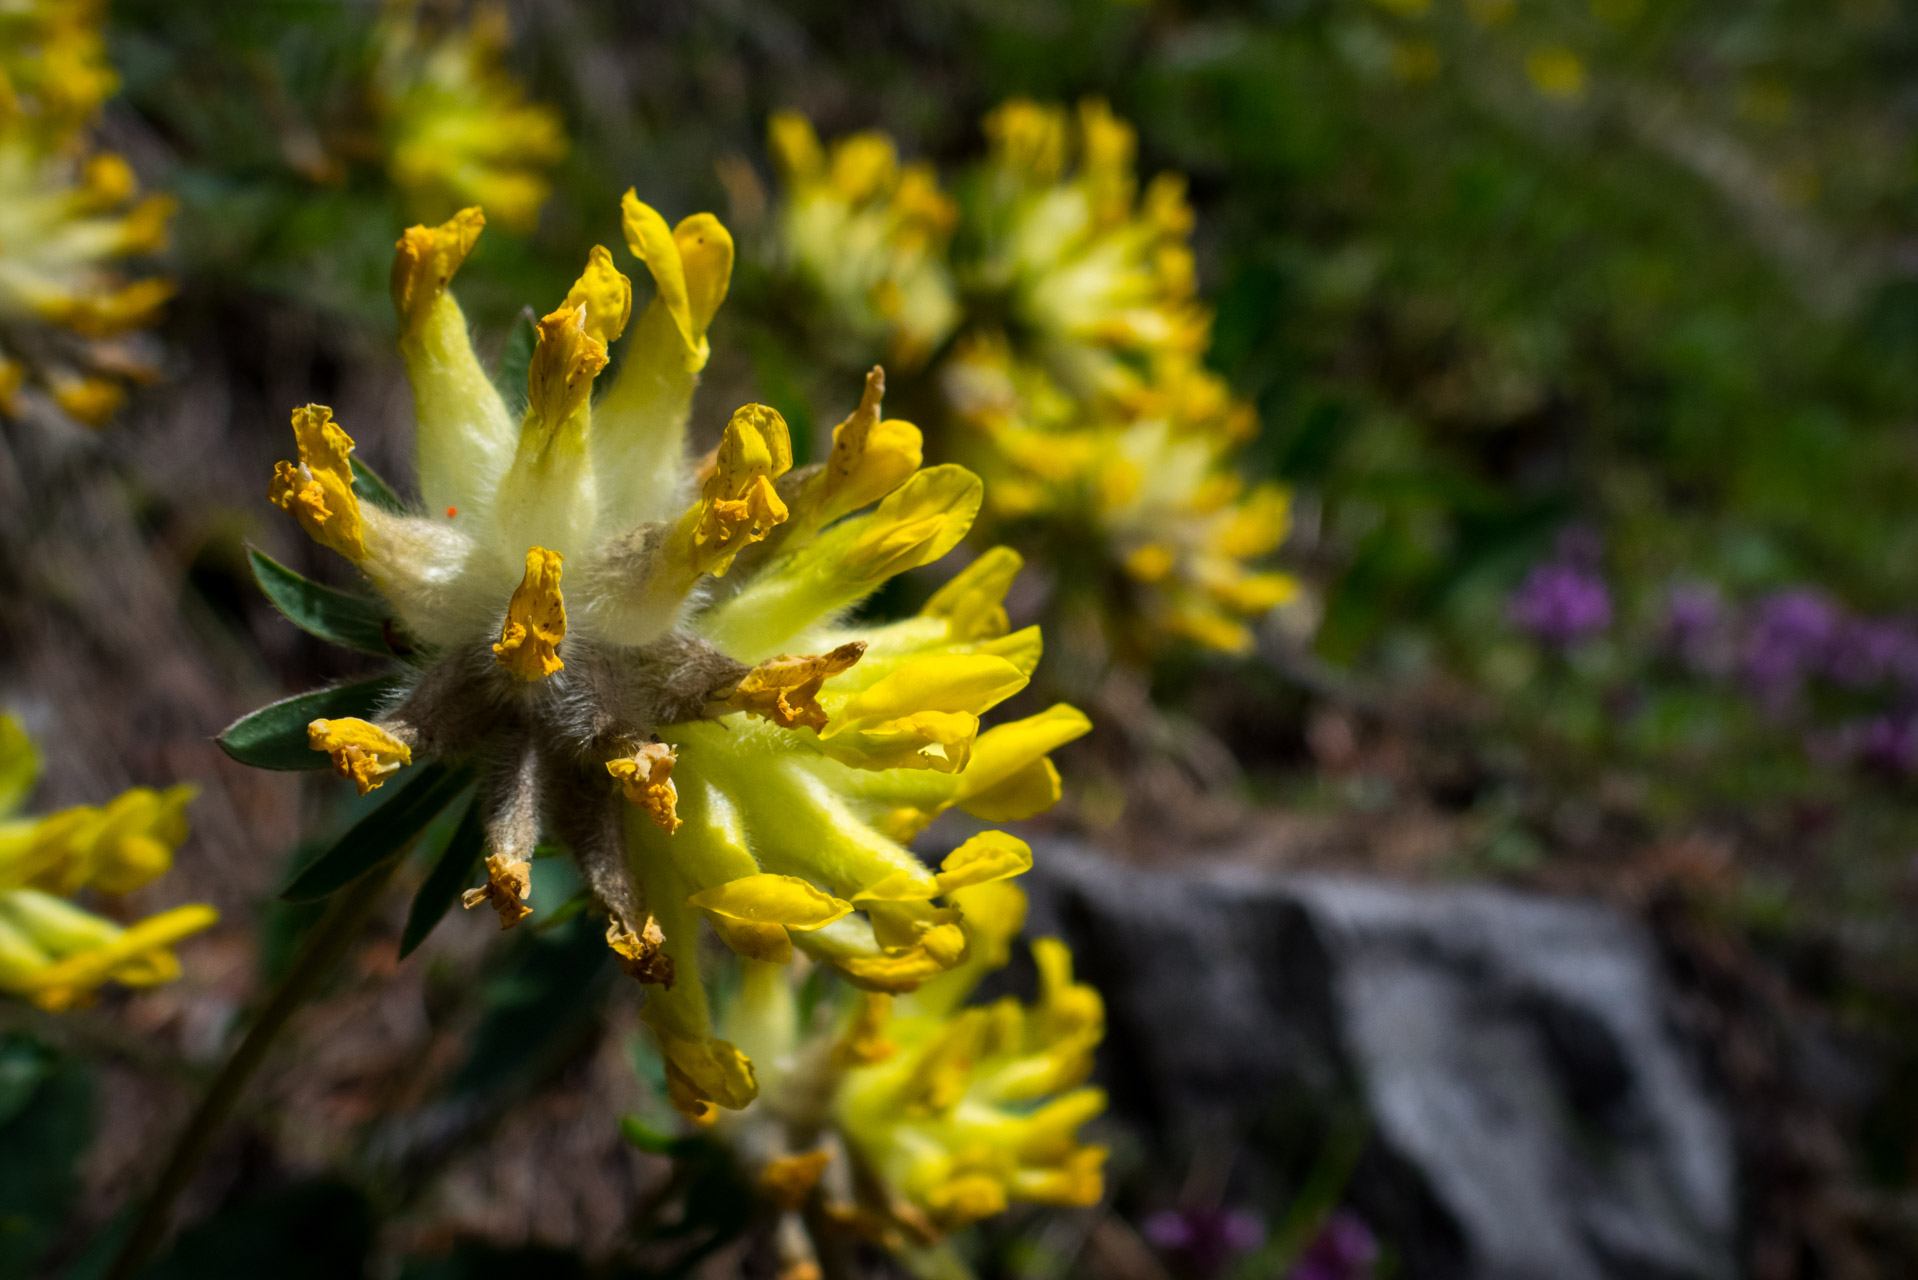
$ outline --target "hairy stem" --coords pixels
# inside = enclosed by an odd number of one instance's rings
[[[211,1084],[174,1144],[153,1191],[104,1280],[132,1280],[147,1263],[166,1235],[173,1209],[275,1039],[352,942],[402,859],[396,854],[337,893],[246,1034]]]

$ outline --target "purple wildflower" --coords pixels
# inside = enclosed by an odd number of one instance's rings
[[[1509,602],[1509,614],[1514,624],[1549,643],[1568,645],[1608,628],[1612,619],[1611,597],[1604,581],[1590,568],[1563,562],[1535,565]]]
[[[1190,1273],[1200,1277],[1219,1275],[1235,1256],[1258,1249],[1265,1241],[1265,1227],[1257,1217],[1240,1210],[1188,1209],[1154,1213],[1143,1223],[1143,1233],[1148,1241],[1163,1252],[1179,1259]]]
[[[1361,1280],[1372,1275],[1379,1253],[1376,1238],[1361,1218],[1351,1211],[1340,1209],[1329,1218],[1289,1274],[1288,1280]]]
[[[1898,623],[1868,619],[1846,619],[1838,626],[1829,643],[1824,667],[1829,678],[1840,686],[1855,690],[1866,690],[1892,683],[1905,683],[1918,669],[1918,640],[1908,628]]]
[[[1710,674],[1722,674],[1728,665],[1726,650],[1728,637],[1726,610],[1723,598],[1716,586],[1708,583],[1681,583],[1670,588],[1667,598],[1666,644],[1693,671]]]
[[[1858,752],[1861,762],[1870,767],[1900,775],[1910,774],[1918,764],[1918,721],[1910,714],[1885,714],[1873,718],[1863,725],[1858,739]]]
[[[1746,677],[1762,700],[1777,710],[1795,698],[1808,674],[1824,666],[1839,627],[1839,612],[1825,596],[1812,591],[1799,589],[1776,593],[1760,603],[1756,621],[1747,637],[1743,663]]]

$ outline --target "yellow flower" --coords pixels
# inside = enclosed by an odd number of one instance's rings
[[[1087,545],[1105,549],[1105,571],[1072,576],[1058,590],[1090,599],[1119,650],[1136,655],[1177,636],[1236,653],[1252,644],[1251,621],[1295,593],[1296,583],[1257,564],[1276,550],[1288,529],[1286,496],[1273,485],[1245,491],[1235,472],[1236,453],[1257,430],[1256,414],[1202,364],[1212,318],[1196,297],[1190,237],[1194,224],[1181,177],[1163,173],[1141,188],[1135,171],[1136,135],[1101,102],[1089,99],[1076,110],[1014,99],[986,116],[987,157],[968,182],[951,274],[972,310],[941,321],[939,375],[949,453],[987,481],[982,535],[1061,543],[1081,558]],[[837,226],[813,248],[800,232],[827,190],[843,203],[883,188],[897,161],[889,141],[861,134],[823,149],[804,119],[782,115],[773,121],[774,152],[790,178],[784,250],[792,261],[838,263],[845,232]],[[963,761],[964,711],[871,723],[841,746],[865,745],[871,759],[916,757],[922,768]],[[918,427],[880,422],[864,402],[835,437],[834,459],[857,450],[875,475],[920,459]],[[857,329],[856,310],[827,291],[836,322]]]
[[[0,8],[0,414],[13,417],[40,414],[98,427],[124,402],[126,381],[149,379],[156,374],[155,353],[142,337],[174,290],[169,280],[129,275],[124,263],[160,251],[174,204],[167,196],[140,196],[132,170],[118,154],[92,151],[86,129],[118,82],[105,61],[99,30],[102,5],[85,0],[29,0]]]
[[[438,228],[413,227],[398,242],[392,289],[415,400],[421,509],[402,515],[357,499],[347,458],[353,444],[320,406],[296,414],[301,463],[285,464],[274,494],[316,538],[354,560],[416,643],[421,661],[398,700],[376,719],[315,721],[309,736],[364,791],[411,762],[482,755],[506,764],[485,774],[489,881],[466,901],[492,903],[508,926],[525,914],[526,866],[542,828],[570,847],[608,920],[607,939],[625,970],[650,987],[644,1016],[663,1046],[674,1101],[691,1115],[747,1105],[755,1092],[754,1064],[714,1029],[698,962],[701,918],[738,954],[778,964],[803,951],[871,990],[906,991],[964,961],[963,912],[951,895],[1031,866],[1025,845],[998,832],[974,838],[930,870],[900,842],[949,805],[1025,817],[1058,798],[1047,753],[1087,727],[1069,707],[982,731],[979,717],[1025,685],[1041,651],[1036,629],[1009,635],[1001,600],[1017,565],[990,555],[939,595],[923,615],[884,626],[848,627],[839,620],[890,576],[945,556],[964,536],[983,500],[979,479],[959,467],[919,468],[917,429],[883,418],[877,374],[824,464],[794,470],[785,421],[764,405],[738,409],[703,463],[686,447],[693,391],[708,354],[706,331],[727,289],[733,242],[710,214],[668,223],[629,191],[621,208],[627,246],[654,282],[653,298],[633,318],[631,284],[602,247],[536,337],[526,410],[516,422],[475,356],[449,283],[476,243],[485,219],[469,209]],[[595,400],[593,386],[628,329],[614,384]]]
[[[883,346],[888,359],[907,369],[919,365],[952,332],[959,318],[958,300],[942,255],[957,219],[957,206],[942,191],[929,164],[901,165],[894,142],[880,133],[862,133],[837,140],[823,149],[809,120],[795,112],[778,112],[769,124],[770,146],[786,191],[779,227],[782,250],[792,268],[821,295],[851,340]]]
[[[567,142],[559,112],[546,105],[526,102],[523,86],[501,65],[510,34],[504,10],[484,4],[465,28],[434,31],[421,21],[416,0],[393,0],[380,27],[373,99],[384,125],[388,173],[420,217],[440,218],[465,205],[480,204],[511,230],[530,231],[551,191],[547,172],[566,152]]]
[[[126,927],[84,909],[68,899],[87,888],[110,894],[126,893],[156,879],[171,866],[173,852],[188,834],[184,811],[197,789],[184,786],[159,792],[139,787],[102,807],[82,806],[38,818],[12,816],[38,776],[38,755],[17,720],[0,715],[0,991],[26,997],[45,1008],[59,1010],[89,1001],[97,988],[110,980],[128,986],[147,986],[177,978],[180,967],[170,948],[181,939],[212,926],[218,915],[206,905],[179,906]]]
[[[842,1006],[836,1019],[802,1023],[788,971],[750,960],[719,1021],[720,1030],[758,1063],[758,1100],[737,1115],[720,1116],[714,1134],[730,1145],[775,1209],[789,1220],[780,1229],[789,1267],[815,1257],[808,1231],[838,1227],[910,1254],[939,1246],[941,1236],[1021,1202],[1087,1206],[1102,1197],[1104,1148],[1083,1144],[1077,1131],[1104,1109],[1103,1092],[1083,1086],[1105,1026],[1098,993],[1073,980],[1069,951],[1055,939],[1039,939],[1031,948],[1040,976],[1039,1000],[1026,1007],[1010,996],[986,1005],[964,1004],[979,980],[1005,964],[1026,910],[1022,892],[997,880],[953,891],[970,942],[966,960],[905,996],[865,995]]]
[[[59,150],[92,122],[102,102],[118,88],[118,78],[106,60],[102,29],[105,0],[17,0],[0,9],[0,128],[27,130],[44,149]]]

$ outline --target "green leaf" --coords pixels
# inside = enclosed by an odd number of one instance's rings
[[[620,1121],[621,1134],[630,1144],[643,1151],[657,1155],[671,1155],[679,1141],[670,1135],[658,1132],[646,1124],[638,1116],[626,1115]]]
[[[350,459],[350,465],[353,473],[355,494],[363,500],[386,511],[397,514],[407,514],[405,505],[394,489],[380,476],[356,457]]]
[[[16,718],[0,714],[0,818],[11,813],[24,802],[38,779],[42,763],[39,752],[24,728]]]
[[[310,720],[372,716],[401,687],[402,678],[393,674],[359,682],[318,690],[277,701],[240,718],[218,736],[215,742],[234,760],[254,767],[277,770],[315,770],[329,767],[329,755],[309,748],[306,729]]]
[[[302,630],[336,645],[385,657],[398,653],[387,638],[398,633],[384,605],[374,599],[328,587],[302,575],[251,546],[246,552],[257,583],[276,609]]]
[[[467,807],[458,826],[415,895],[400,941],[399,955],[402,959],[411,954],[425,939],[469,884],[482,857],[484,844],[484,826],[479,804],[473,803]]]
[[[415,775],[396,796],[366,816],[295,877],[280,896],[283,900],[294,902],[314,900],[336,891],[395,854],[417,837],[458,793],[473,783],[470,771],[431,762],[416,769]]]
[[[535,313],[531,307],[524,307],[518,322],[514,324],[503,349],[493,381],[510,410],[525,405],[527,398],[527,376],[537,337],[537,325]]]
[[[5,1061],[13,1092],[28,1096],[12,1099],[11,1112],[0,1131],[0,1241],[0,1276],[42,1275],[35,1265],[58,1240],[82,1185],[77,1164],[93,1138],[96,1107],[92,1075],[81,1065],[20,1036],[0,1037],[0,1059]]]

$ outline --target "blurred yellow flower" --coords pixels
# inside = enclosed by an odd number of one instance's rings
[[[527,102],[523,86],[501,64],[511,34],[503,8],[484,3],[464,29],[435,30],[421,20],[417,0],[392,0],[379,30],[373,101],[383,120],[388,172],[418,217],[440,219],[467,205],[482,205],[493,220],[515,231],[530,231],[550,193],[549,170],[564,156],[568,144],[559,112],[547,105]]]
[[[98,987],[110,981],[137,987],[173,980],[181,972],[172,945],[213,925],[218,915],[206,905],[181,906],[126,926],[76,905],[70,898],[88,888],[107,894],[124,894],[151,882],[171,868],[173,852],[189,834],[184,811],[197,789],[183,785],[160,792],[137,787],[104,806],[79,806],[37,818],[15,815],[40,770],[37,752],[17,719],[0,715],[0,989],[56,1011],[89,1001]]]
[[[92,151],[87,129],[118,81],[103,59],[99,3],[35,1],[0,8],[0,414],[16,417],[37,412],[99,427],[125,400],[124,382],[154,376],[156,360],[137,332],[151,325],[174,289],[169,280],[129,276],[123,260],[150,255],[162,249],[174,202],[164,196],[140,196],[132,169],[119,155]]]
[[[748,1109],[720,1117],[713,1135],[730,1146],[783,1221],[777,1237],[786,1274],[803,1274],[818,1256],[809,1231],[842,1232],[874,1240],[923,1268],[944,1257],[944,1236],[1020,1202],[1084,1206],[1102,1198],[1105,1148],[1081,1142],[1078,1130],[1104,1110],[1104,1093],[1083,1085],[1104,1032],[1103,1004],[1094,989],[1073,980],[1070,953],[1055,939],[1039,939],[1031,948],[1040,976],[1039,1000],[1027,1006],[1008,996],[986,1005],[964,1004],[980,980],[1005,964],[1026,912],[1024,894],[1001,880],[954,891],[952,901],[964,911],[967,959],[908,995],[865,994],[828,1016],[803,1020],[786,970],[747,962],[742,980],[722,1012],[719,1028],[759,1062],[760,1097]]]
[[[1584,62],[1577,54],[1561,46],[1551,46],[1533,50],[1526,56],[1525,67],[1527,75],[1536,90],[1543,96],[1557,101],[1574,102],[1583,98],[1587,89],[1587,72]]]
[[[770,148],[787,191],[780,222],[781,247],[792,269],[821,294],[838,321],[860,342],[883,344],[889,360],[904,368],[916,367],[949,336],[961,316],[944,251],[958,218],[957,206],[942,190],[930,164],[901,164],[893,140],[875,131],[836,139],[829,149],[822,147],[810,121],[794,112],[778,112],[769,124]]]
[[[1093,598],[1109,632],[1139,650],[1174,635],[1235,652],[1250,646],[1249,622],[1296,591],[1292,579],[1253,566],[1276,549],[1288,530],[1286,496],[1270,485],[1247,490],[1233,470],[1237,451],[1256,431],[1255,414],[1202,365],[1212,318],[1198,300],[1183,179],[1163,173],[1139,190],[1134,130],[1095,99],[1068,110],[1018,98],[986,116],[987,159],[962,185],[964,204],[940,206],[939,235],[911,237],[911,254],[896,251],[896,221],[850,227],[848,209],[892,209],[877,194],[903,190],[895,148],[882,134],[859,134],[823,147],[802,117],[775,117],[772,142],[789,190],[780,233],[786,255],[814,275],[859,263],[857,288],[824,288],[836,324],[858,333],[865,324],[856,301],[891,271],[936,284],[938,324],[919,330],[943,356],[937,372],[948,430],[941,444],[987,480],[983,534],[1102,551],[1105,563],[1061,587]],[[1406,78],[1427,78],[1437,70],[1437,50],[1407,47]],[[915,428],[892,442],[900,458],[918,462],[922,443]],[[920,719],[916,732],[927,741],[963,722]],[[962,233],[945,261],[954,215]],[[863,255],[868,243],[894,245],[886,254]]]

